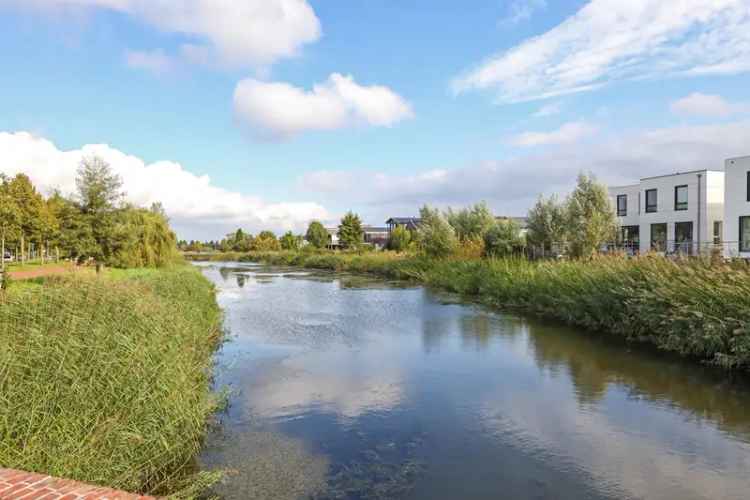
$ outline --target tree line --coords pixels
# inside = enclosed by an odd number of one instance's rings
[[[606,188],[591,175],[582,174],[578,176],[576,188],[562,201],[555,196],[540,197],[528,213],[525,231],[516,219],[495,217],[484,201],[459,210],[449,209],[444,211],[425,205],[420,210],[420,223],[414,230],[399,225],[390,232],[387,248],[399,252],[421,253],[430,257],[446,257],[452,255],[480,257],[498,257],[527,254],[531,251],[547,253],[564,251],[572,257],[588,257],[616,239],[618,225]],[[237,252],[287,250],[298,250],[304,246],[321,250],[331,245],[330,233],[320,221],[311,221],[304,235],[296,235],[289,231],[278,239],[272,231],[264,231],[254,236],[240,229],[217,242],[180,241],[179,248],[185,251],[233,251]],[[349,250],[361,250],[364,240],[364,231],[361,218],[351,211],[343,216],[337,228],[339,247]]]
[[[77,172],[75,194],[67,196],[56,190],[47,196],[41,194],[26,175],[21,173],[13,177],[0,174],[0,254],[3,267],[8,256],[22,262],[33,260],[42,261],[67,259],[80,263],[93,260],[97,266],[106,265],[117,267],[159,267],[167,264],[177,257],[176,239],[161,204],[155,203],[148,209],[135,206],[125,201],[121,178],[113,172],[109,164],[95,156],[82,159]]]

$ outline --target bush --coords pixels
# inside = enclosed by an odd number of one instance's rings
[[[389,239],[388,246],[389,249],[397,252],[403,252],[409,250],[412,240],[412,232],[402,225],[397,225],[392,231]]]
[[[454,253],[458,247],[458,240],[454,230],[442,214],[436,209],[432,209],[425,205],[420,211],[421,223],[417,231],[417,240],[420,251],[426,256],[436,258],[444,258]]]
[[[0,465],[129,490],[159,495],[191,491],[214,478],[215,474],[191,472],[210,417],[220,400],[210,393],[212,354],[220,338],[220,314],[211,284],[195,269],[184,266],[168,270],[113,271],[99,278],[89,277],[57,278],[35,288],[19,288],[0,296]]]
[[[496,222],[487,232],[484,237],[484,248],[486,256],[497,257],[506,257],[511,255],[520,253],[522,251],[524,244],[519,224],[511,219]]]

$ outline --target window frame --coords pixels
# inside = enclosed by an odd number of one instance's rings
[[[621,194],[616,196],[616,204],[617,216],[619,217],[623,217],[627,216],[627,194]],[[620,200],[623,199],[624,201],[624,210],[621,210],[620,205]]]
[[[723,244],[723,221],[719,220],[713,221],[713,240],[715,245]]]
[[[651,189],[645,189],[645,213],[656,213],[658,210],[658,190],[656,187]],[[649,193],[654,192],[654,205],[649,205]]]
[[[650,246],[652,250],[661,251],[666,251],[666,248],[668,240],[668,223],[651,223],[650,226],[650,232],[649,236],[650,240]],[[663,248],[656,248],[655,244],[656,240],[654,238],[654,228],[658,226],[663,226],[664,232],[663,231],[664,236],[664,240],[659,242],[662,244]]]
[[[750,252],[750,236],[747,241],[747,246],[743,246],[745,234],[744,235],[743,224],[744,220],[746,219],[750,221],[750,216],[739,216],[739,239],[738,246],[740,252]]]
[[[688,184],[684,184],[675,186],[674,196],[674,200],[675,204],[674,209],[676,211],[684,211],[688,210],[688,200],[684,201],[684,206],[679,202],[678,195],[680,189],[685,189],[686,198],[688,198]]]
[[[747,171],[746,194],[746,201],[750,202],[750,171]]]

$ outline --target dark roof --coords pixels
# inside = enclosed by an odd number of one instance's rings
[[[414,224],[421,224],[421,218],[415,217],[392,217],[386,221],[386,224],[397,224],[401,225]]]
[[[528,217],[506,216],[498,216],[497,215],[496,220],[511,220],[517,223],[523,229],[527,227],[528,223]]]
[[[385,227],[364,226],[363,227],[363,231],[366,233],[383,233],[388,231],[388,229],[389,228]]]

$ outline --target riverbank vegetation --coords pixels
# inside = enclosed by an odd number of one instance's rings
[[[38,472],[143,493],[189,497],[217,478],[214,474],[196,472],[193,461],[200,448],[209,419],[222,400],[210,392],[212,355],[220,339],[220,315],[212,286],[195,267],[175,266],[165,269],[111,270],[101,274],[85,273],[13,285],[0,296],[0,466]]]

